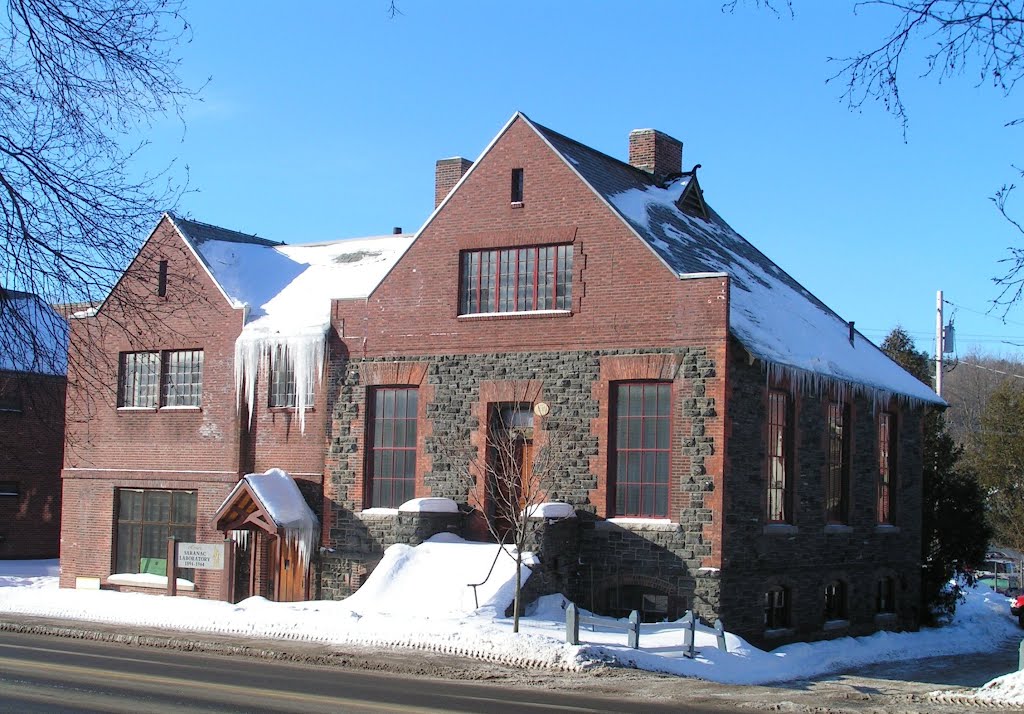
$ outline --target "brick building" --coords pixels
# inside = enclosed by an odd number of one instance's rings
[[[60,473],[64,441],[64,409],[67,344],[67,325],[63,317],[33,294],[0,289],[0,454],[0,559],[57,557],[59,548],[61,490]]]
[[[762,645],[917,625],[919,595],[920,419],[923,408],[941,401],[727,225],[707,204],[695,170],[682,171],[682,143],[654,129],[630,133],[628,164],[605,155],[516,114],[477,160],[445,159],[437,164],[436,208],[406,253],[365,301],[336,301],[334,321],[343,349],[331,353],[333,407],[324,481],[324,537],[333,551],[322,560],[321,592],[336,598],[357,587],[386,545],[445,529],[473,533],[473,520],[393,510],[407,497],[447,497],[486,513],[489,504],[465,481],[467,450],[485,460],[489,435],[500,427],[496,415],[515,411],[537,445],[546,440],[558,450],[559,473],[547,486],[547,498],[574,506],[578,518],[538,525],[542,565],[539,587],[561,590],[586,608],[614,614],[638,608],[648,618],[676,617],[689,608]]]
[[[359,586],[392,542],[418,542],[440,531],[485,538],[482,523],[495,517],[487,485],[467,480],[467,462],[488,460],[492,434],[516,423],[521,467],[543,450],[558,464],[545,498],[572,505],[576,518],[539,519],[536,540],[542,563],[532,589],[562,591],[588,609],[615,614],[639,608],[648,619],[677,616],[689,608],[762,645],[916,625],[920,586],[921,413],[941,401],[727,225],[706,203],[695,169],[683,172],[681,143],[653,129],[630,133],[628,164],[602,154],[516,114],[474,163],[458,157],[436,163],[436,209],[415,236],[391,239],[387,251],[345,242],[347,252],[300,271],[293,248],[166,216],[112,297],[95,316],[75,323],[71,338],[104,345],[106,390],[90,414],[68,414],[68,423],[90,447],[65,462],[65,585],[86,571],[108,577],[120,559],[120,532],[138,526],[119,505],[125,492],[195,493],[193,526],[200,540],[214,536],[209,519],[242,474],[278,467],[294,475],[323,527],[315,580],[320,597],[342,598]],[[202,351],[201,402],[184,408],[163,404],[160,389],[143,405],[128,404],[125,377],[140,359],[162,362],[179,352]],[[282,349],[293,354],[292,404],[274,408],[272,365]],[[353,265],[348,294],[309,273]],[[108,326],[137,323],[139,301],[163,309],[159,324],[145,318],[129,337]],[[425,496],[452,500],[459,508],[430,512],[402,505]],[[244,252],[260,270],[230,269]],[[314,391],[305,402],[293,385],[309,381]],[[215,590],[196,573],[196,589],[209,597]]]
[[[107,299],[98,307],[71,320],[67,441],[63,472],[62,587],[75,587],[77,577],[99,578],[104,588],[148,591],[166,587],[166,541],[170,535],[189,542],[216,542],[224,539],[212,518],[244,475],[277,467],[288,471],[315,510],[320,508],[327,402],[320,374],[302,359],[303,326],[323,344],[331,296],[358,294],[362,278],[344,280],[351,271],[366,273],[408,242],[404,236],[303,246],[291,246],[165,214]],[[242,538],[237,596],[276,594],[275,582],[288,574],[274,571],[276,539],[257,530]],[[311,324],[289,324],[289,338],[279,340],[271,298],[291,303],[317,289],[326,290],[319,309],[301,312]],[[179,593],[220,598],[223,577],[215,571],[184,572],[189,582]],[[339,280],[334,286],[308,280],[326,272]]]

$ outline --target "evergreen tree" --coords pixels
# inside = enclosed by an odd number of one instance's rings
[[[923,441],[922,508],[922,611],[926,620],[953,614],[959,594],[958,590],[949,591],[945,585],[956,576],[973,583],[971,567],[983,561],[992,532],[985,519],[985,501],[976,476],[961,462],[963,451],[947,432],[943,413],[937,409],[928,409],[924,416]],[[931,361],[926,353],[918,351],[906,331],[897,326],[883,341],[882,348],[891,358],[924,383],[931,386],[930,367]]]
[[[1024,551],[1024,392],[1018,384],[1008,379],[1003,381],[991,395],[982,414],[979,440],[978,477],[988,496],[989,515],[998,543]]]

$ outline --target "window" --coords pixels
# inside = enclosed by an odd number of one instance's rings
[[[156,408],[158,404],[159,352],[121,353],[119,400],[118,407],[141,408]]]
[[[203,354],[202,349],[164,352],[162,388],[162,405],[170,407],[177,406],[196,407],[200,406],[202,388]]]
[[[12,375],[0,375],[0,411],[20,412],[22,409],[22,397],[19,379]]]
[[[17,498],[20,494],[20,484],[16,481],[0,481],[0,497],[12,497]]]
[[[117,489],[118,507],[116,529],[116,564],[115,569],[117,573],[144,573],[166,576],[168,540],[171,536],[185,542],[194,542],[196,535],[196,491]],[[191,580],[194,574],[193,569],[179,569],[179,577]]]
[[[890,614],[895,613],[895,581],[893,577],[883,577],[878,580],[877,586],[876,605],[876,610],[878,614]]]
[[[556,245],[493,250],[463,251],[461,258],[461,271],[460,314],[469,314],[550,310],[569,310],[571,306],[572,245]]]
[[[767,518],[769,522],[780,523],[792,522],[791,504],[792,496],[790,485],[791,475],[791,456],[792,450],[790,443],[792,432],[790,425],[790,399],[788,393],[778,390],[770,390],[768,396],[768,432],[767,447],[768,477]]]
[[[367,472],[369,476],[368,488],[369,492],[368,501],[372,507],[396,508],[406,501],[414,498],[417,448],[418,389],[412,387],[375,388],[370,395],[370,437],[372,446],[370,450]]]
[[[160,260],[158,268],[158,286],[157,293],[159,297],[165,297],[167,293],[167,283],[168,261],[164,260]]]
[[[271,376],[269,388],[269,407],[289,407],[294,408],[298,406],[297,384],[294,358],[290,355],[285,347],[277,345],[271,359],[270,370]],[[314,371],[311,369],[306,380],[304,405],[308,408],[314,404],[315,380]]]
[[[524,170],[521,168],[513,168],[511,176],[511,203],[523,203],[524,174]]]
[[[119,393],[118,406],[127,408],[196,407],[201,406],[203,359],[203,350],[177,350],[179,351],[121,353],[120,360]]]
[[[789,594],[786,588],[779,586],[774,586],[764,593],[764,626],[766,630],[781,629],[790,627],[790,619]]]
[[[878,427],[878,456],[879,460],[877,504],[877,523],[882,524],[892,524],[893,511],[892,507],[893,481],[895,474],[895,464],[896,424],[895,415],[888,412],[883,412],[879,414]]]
[[[831,401],[828,406],[828,455],[826,479],[826,523],[843,524],[847,522],[848,514],[848,495],[849,459],[848,454],[849,440],[847,430],[849,415],[848,405],[840,401]]]
[[[824,616],[825,621],[845,620],[847,616],[846,603],[846,590],[845,585],[842,581],[836,580],[828,583],[824,589]]]
[[[671,385],[667,383],[617,383],[615,387],[613,406],[613,440],[614,449],[612,481],[614,485],[612,506],[609,510],[617,516],[667,518],[669,514],[669,467],[671,408]]]

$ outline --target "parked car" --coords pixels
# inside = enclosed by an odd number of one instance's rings
[[[1024,593],[1011,600],[1010,607],[1011,615],[1016,616],[1021,627],[1024,627]]]

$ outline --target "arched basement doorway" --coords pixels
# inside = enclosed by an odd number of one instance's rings
[[[311,558],[319,523],[292,478],[281,469],[272,469],[263,474],[248,474],[241,479],[224,501],[214,516],[214,526],[227,536],[233,531],[248,532],[248,595],[261,595],[275,601],[295,601],[308,600],[310,593]]]

